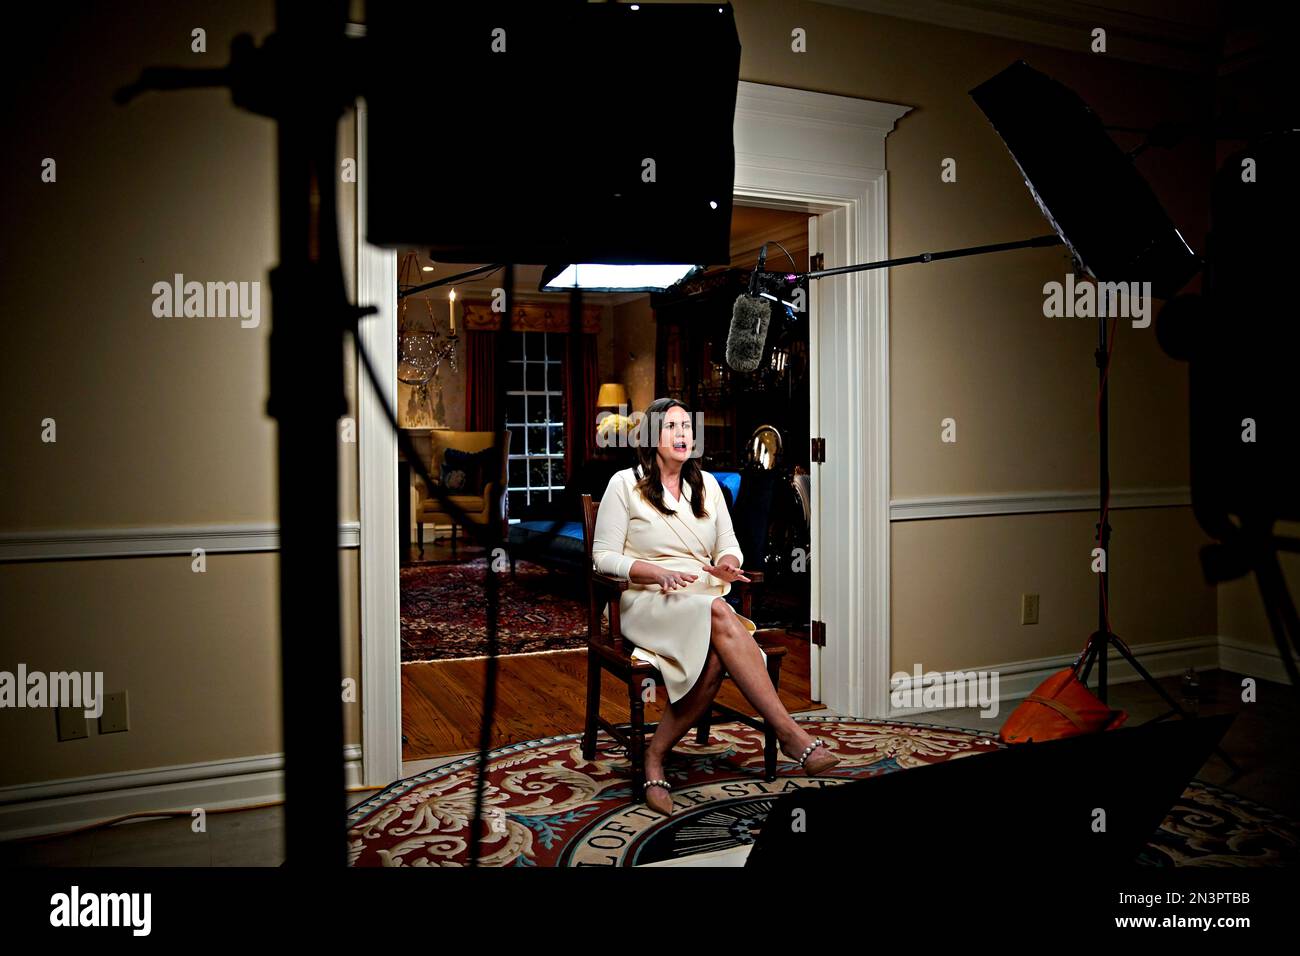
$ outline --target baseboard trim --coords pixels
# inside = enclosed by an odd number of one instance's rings
[[[166,810],[216,809],[282,800],[284,796],[284,754],[270,754],[10,786],[0,788],[0,841],[49,834],[82,827],[127,814]],[[362,777],[362,747],[348,744],[343,751],[346,787],[360,786]]]
[[[1222,669],[1258,678],[1289,686],[1291,682],[1276,645],[1262,645],[1247,643],[1228,637],[1220,637],[1220,665]]]
[[[889,509],[890,521],[920,520],[924,519],[1081,511],[1094,511],[1100,507],[1097,491],[1059,491],[1036,493],[896,499],[891,499]],[[1190,506],[1191,502],[1190,487],[1112,490],[1110,506],[1112,510],[1139,508]]]
[[[205,553],[239,553],[278,551],[280,547],[280,532],[277,524],[250,524],[246,525],[201,525],[133,528],[77,529],[0,534],[0,563],[180,555],[191,555],[195,549],[203,549]],[[347,549],[360,547],[360,522],[350,521],[338,525],[338,547]]]
[[[1189,666],[1201,671],[1220,668],[1220,638],[1211,635],[1168,642],[1157,642],[1129,646],[1135,657],[1154,678],[1183,674]],[[973,671],[998,672],[998,714],[988,717],[993,720],[1010,712],[1001,702],[1021,700],[1052,674],[1073,664],[1076,653],[1008,663],[962,668],[965,673]],[[1141,676],[1113,647],[1108,656],[1108,685],[1141,681]],[[948,709],[943,707],[895,707],[890,699],[889,717],[903,717]],[[910,677],[899,685],[901,689],[910,690],[916,681]]]

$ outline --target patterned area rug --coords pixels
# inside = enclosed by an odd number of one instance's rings
[[[758,732],[738,722],[715,725],[708,745],[696,745],[693,731],[678,744],[666,769],[679,808],[667,819],[633,800],[625,752],[602,733],[594,761],[583,760],[580,733],[546,738],[500,748],[492,753],[484,810],[490,828],[480,848],[483,866],[630,866],[752,843],[776,797],[792,788],[831,785],[1004,748],[993,734],[925,724],[819,717],[798,719],[810,734],[823,737],[843,760],[828,777],[801,776],[793,762],[780,757],[776,782],[762,780],[762,739]],[[474,756],[396,783],[349,811],[349,863],[358,866],[467,866],[469,821],[474,810]],[[1139,861],[1151,865],[1284,865],[1298,862],[1298,827],[1275,813],[1214,787],[1193,781]]]
[[[401,654],[403,663],[486,656],[487,651],[485,574],[487,567],[486,557],[469,562],[443,565],[414,565],[400,569]],[[498,625],[498,653],[507,654],[585,648],[587,643],[586,596],[572,593],[572,577],[552,573],[533,562],[518,561],[514,578],[506,571],[500,578]]]
[[[1135,862],[1155,866],[1220,866],[1224,867],[1297,865],[1300,861],[1298,846],[1300,825],[1271,809],[1210,784],[1193,780]]]

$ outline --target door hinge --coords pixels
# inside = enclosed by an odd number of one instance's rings
[[[824,267],[824,254],[819,252],[813,255],[810,259],[809,271],[812,272],[821,271]]]
[[[825,623],[814,619],[811,623],[810,638],[809,637],[810,644],[815,644],[822,647],[825,646]]]
[[[825,463],[825,438],[811,438],[810,458],[812,463]]]

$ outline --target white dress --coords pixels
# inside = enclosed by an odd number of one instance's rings
[[[663,676],[670,702],[675,703],[691,689],[702,672],[710,649],[712,602],[730,591],[731,584],[703,571],[702,563],[716,564],[727,553],[743,559],[719,482],[710,472],[703,472],[707,518],[697,519],[691,507],[692,489],[683,480],[679,500],[664,490],[664,504],[674,512],[671,517],[660,512],[636,491],[636,470],[628,467],[613,475],[600,502],[593,538],[593,566],[598,571],[625,580],[634,561],[639,559],[679,571],[693,572],[699,576],[686,587],[665,592],[658,584],[630,583],[620,600],[621,633],[636,646],[633,656],[654,664]],[[736,614],[751,634],[757,629],[753,621]]]

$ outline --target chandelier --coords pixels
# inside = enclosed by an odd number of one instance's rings
[[[443,335],[435,319],[430,298],[423,298],[428,316],[427,327],[422,327],[408,311],[409,297],[401,298],[399,303],[397,376],[400,383],[412,387],[405,413],[405,428],[433,427],[435,418],[428,387],[445,359],[453,372],[457,371],[456,358],[457,337],[454,326],[454,290],[451,294],[452,310],[447,336]],[[398,279],[399,290],[415,287],[419,272],[417,253],[403,254]]]

